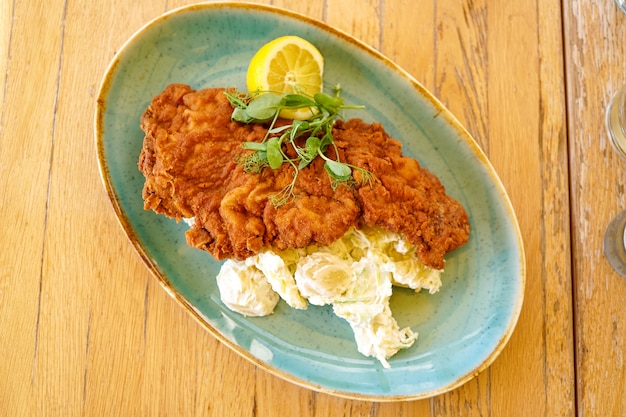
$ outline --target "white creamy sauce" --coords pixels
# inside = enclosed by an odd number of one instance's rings
[[[410,347],[419,335],[409,328],[400,329],[389,308],[389,301],[394,285],[411,288],[417,291],[425,289],[432,293],[438,291],[441,285],[440,275],[442,271],[429,268],[423,265],[415,255],[415,248],[400,235],[379,229],[366,229],[358,230],[353,228],[343,237],[327,247],[314,246],[303,249],[280,252],[266,250],[244,261],[227,260],[216,277],[222,300],[229,308],[247,316],[262,316],[271,314],[280,297],[293,308],[306,309],[308,304],[319,305],[332,305],[334,313],[348,322],[353,330],[358,350],[364,355],[377,358],[385,367],[389,367],[387,360],[401,349]]]

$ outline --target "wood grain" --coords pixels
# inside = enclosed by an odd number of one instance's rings
[[[611,92],[626,81],[624,40],[626,24],[610,2],[604,4],[531,0],[508,2],[478,0],[413,2],[409,0],[259,0],[322,20],[361,39],[399,64],[445,103],[474,136],[497,170],[516,210],[526,249],[528,274],[525,304],[515,333],[496,362],[470,382],[449,393],[421,401],[379,403],[342,399],[296,386],[253,366],[203,330],[154,280],[131,247],[118,224],[99,178],[93,136],[95,96],[108,63],[133,32],[158,15],[192,1],[146,0],[141,2],[53,0],[47,3],[5,2],[0,6],[0,75],[0,136],[0,214],[5,220],[0,238],[0,382],[0,414],[14,416],[74,415],[179,416],[370,416],[564,416],[583,415],[619,415],[625,411],[623,362],[625,280],[614,275],[601,255],[601,235],[608,220],[624,207],[624,163],[608,148],[601,115]]]
[[[626,15],[618,11],[614,2],[590,3],[575,1],[565,6],[565,40],[567,60],[569,140],[571,175],[574,285],[576,305],[575,315],[578,401],[578,410],[581,415],[625,415],[626,401],[623,394],[626,389],[626,375],[624,371],[624,340],[626,336],[626,311],[623,304],[626,299],[626,281],[612,270],[602,252],[602,241],[605,228],[613,217],[626,208],[624,189],[626,164],[611,148],[604,122],[605,111],[612,94],[626,82]]]
[[[54,108],[58,100],[56,92],[59,79],[61,33],[58,29],[63,9],[58,2],[50,2],[56,12],[50,14],[42,4],[29,9],[29,17],[41,23],[35,31],[26,19],[18,19],[13,16],[25,17],[23,11],[2,6],[3,40],[10,40],[2,52],[2,68],[6,70],[6,80],[2,94],[2,104],[0,150],[0,212],[7,221],[2,231],[2,249],[0,253],[0,315],[3,325],[3,341],[0,345],[0,373],[12,384],[1,383],[0,388],[0,403],[10,405],[15,415],[22,414],[32,401],[31,391],[37,366],[38,349],[41,343],[40,308],[43,298],[41,287],[44,278],[43,249],[48,217],[47,209],[51,154],[56,133]],[[26,48],[24,41],[28,36],[40,48]],[[48,110],[32,112],[37,105]]]

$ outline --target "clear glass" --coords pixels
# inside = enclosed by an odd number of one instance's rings
[[[607,108],[606,117],[606,125],[613,148],[617,151],[620,156],[626,160],[626,85],[615,93]]]
[[[610,223],[605,232],[603,244],[604,253],[607,259],[615,271],[619,273],[621,276],[626,278],[626,209],[616,216]]]
[[[605,256],[616,272],[626,279],[626,209],[616,216],[610,223],[606,230],[603,243]],[[607,108],[606,115],[606,124],[610,140],[613,147],[622,158],[626,161],[626,85],[614,94]]]

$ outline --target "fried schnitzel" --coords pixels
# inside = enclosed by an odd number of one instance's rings
[[[462,206],[447,194],[440,181],[414,159],[403,156],[400,142],[390,137],[379,124],[368,124],[358,119],[335,122],[333,133],[341,161],[369,170],[377,179],[369,184],[333,187],[323,167],[323,161],[319,157],[299,171],[294,190],[296,199],[277,207],[269,200],[293,181],[294,169],[287,163],[276,169],[265,168],[258,174],[245,172],[238,159],[247,152],[240,146],[244,142],[260,142],[266,134],[268,126],[231,122],[232,106],[221,88],[194,90],[187,85],[171,84],[154,98],[140,120],[145,136],[138,166],[146,179],[143,190],[144,208],[179,220],[192,217],[196,220],[185,236],[189,245],[209,252],[218,260],[227,258],[244,259],[268,247],[279,250],[317,245],[326,246],[345,234],[351,226],[379,227],[402,234],[417,247],[417,255],[424,264],[435,269],[443,269],[445,254],[467,242],[469,235],[468,215]]]

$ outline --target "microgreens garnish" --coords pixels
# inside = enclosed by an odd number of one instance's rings
[[[261,142],[243,142],[242,147],[254,152],[240,158],[238,162],[242,164],[245,172],[252,173],[260,173],[262,169],[268,166],[275,170],[287,162],[294,168],[293,181],[271,199],[272,204],[277,207],[290,201],[295,197],[294,188],[299,171],[307,166],[317,157],[324,159],[324,167],[331,181],[331,186],[335,189],[340,185],[353,186],[360,183],[362,185],[370,183],[374,177],[368,170],[340,161],[339,152],[332,135],[332,128],[335,121],[344,109],[362,109],[364,106],[346,106],[340,96],[341,88],[337,86],[333,88],[335,94],[317,93],[312,97],[305,94],[269,92],[253,96],[234,90],[229,90],[224,93],[234,108],[231,116],[232,120],[245,123],[269,123],[269,127],[265,136]],[[306,120],[294,120],[288,124],[276,126],[281,110],[310,109],[311,116]],[[283,149],[283,144],[292,146],[297,156],[291,159]],[[328,157],[325,153],[329,146],[334,147],[335,159]],[[302,138],[305,147],[296,144],[296,138]],[[359,182],[353,177],[353,170],[359,172]]]

